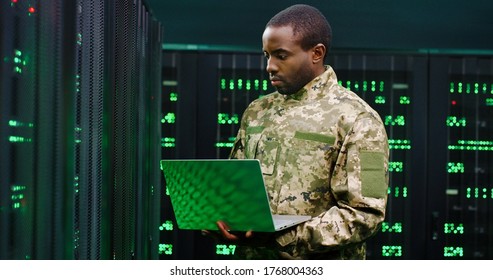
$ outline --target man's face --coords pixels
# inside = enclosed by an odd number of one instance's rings
[[[291,26],[274,27],[270,26],[265,29],[262,37],[263,51],[267,61],[267,65],[266,69],[269,74],[271,80],[271,84],[276,88],[279,93],[289,95],[295,93],[317,76],[314,70],[314,65],[312,61],[312,50],[304,51],[301,47],[298,36],[294,36],[293,31]]]

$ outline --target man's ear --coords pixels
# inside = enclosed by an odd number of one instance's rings
[[[322,44],[320,43],[318,44],[312,48],[312,61],[315,65],[316,64],[321,62],[322,64],[324,63],[324,59],[326,52],[326,47]]]

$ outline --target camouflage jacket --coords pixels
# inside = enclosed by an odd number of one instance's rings
[[[275,214],[295,214],[312,215],[312,219],[298,226],[278,233],[273,243],[265,247],[238,247],[237,253],[241,258],[334,259],[364,259],[366,251],[365,240],[378,231],[384,218],[387,200],[389,151],[386,131],[378,113],[354,93],[339,85],[334,70],[326,65],[326,71],[293,95],[285,95],[275,92],[253,101],[244,112],[236,140],[230,158],[255,158],[260,160],[270,200],[271,211]]]

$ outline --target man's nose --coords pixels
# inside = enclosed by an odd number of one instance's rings
[[[271,73],[276,73],[278,70],[277,66],[273,60],[274,59],[270,58],[267,61],[266,70],[267,72],[273,74]]]

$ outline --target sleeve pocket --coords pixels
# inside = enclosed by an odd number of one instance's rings
[[[379,198],[385,198],[387,194],[387,186],[385,176],[384,160],[385,156],[382,152],[363,151],[360,153],[361,169],[361,189],[362,195],[366,197]]]

